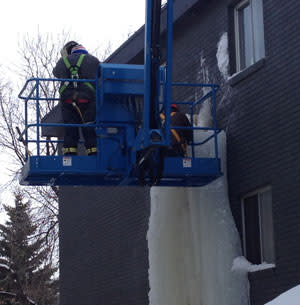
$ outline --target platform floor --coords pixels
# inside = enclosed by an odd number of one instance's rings
[[[118,170],[110,171],[101,169],[99,165],[100,163],[96,156],[31,156],[28,160],[22,170],[20,181],[20,185],[56,185],[61,186],[65,185],[84,186],[109,186],[130,185],[134,186],[139,185],[138,177],[134,176],[134,170],[128,178],[125,170]],[[163,175],[159,186],[202,186],[208,184],[222,175],[220,167],[220,160],[215,158],[179,158],[169,157],[165,159]]]

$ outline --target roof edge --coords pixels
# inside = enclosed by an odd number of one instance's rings
[[[119,63],[124,62],[122,63],[128,62],[137,55],[144,49],[144,45],[145,25],[143,25],[132,35],[111,54],[104,62]],[[201,0],[174,0],[174,15],[173,24],[189,10]],[[162,9],[161,18],[161,23],[162,25],[161,30],[162,34],[166,29],[167,9],[167,5],[164,5]]]

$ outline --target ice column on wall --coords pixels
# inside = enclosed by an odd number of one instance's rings
[[[241,255],[241,249],[239,237],[233,220],[228,201],[226,175],[225,175],[207,186],[199,188],[162,188],[156,187],[151,189],[151,212],[148,235],[149,255],[150,266],[149,271],[150,293],[149,292],[150,305],[214,305],[222,302],[222,305],[247,305],[248,283],[246,274],[231,271],[234,258]],[[225,134],[221,133],[219,137],[221,159],[226,161],[225,148]],[[222,170],[226,170],[225,163]]]
[[[216,55],[218,67],[220,72],[225,80],[227,80],[229,75],[228,74],[229,61],[228,50],[228,35],[226,31],[225,33],[223,33],[218,43],[217,47],[217,51]]]
[[[212,124],[212,109],[211,104],[209,100],[205,100],[201,107],[200,111],[198,115],[198,125],[201,121],[202,126],[211,126]],[[203,55],[204,54],[201,54],[200,61],[200,69],[197,74],[197,82],[202,83],[208,83],[210,82],[208,69],[206,64],[206,60]],[[199,100],[199,98],[207,94],[210,90],[208,87],[203,87],[201,90],[201,96],[199,96],[199,89],[196,89],[195,94],[195,101]]]
[[[241,247],[238,233],[235,226],[228,201],[226,174],[226,137],[223,131],[219,136],[219,149],[224,175],[209,185],[199,188],[166,188],[152,187],[151,192],[151,212],[148,235],[149,257],[149,276],[150,290],[149,295],[150,305],[248,305],[248,282],[246,274],[232,271],[232,265],[235,258],[241,255]],[[213,154],[213,140],[197,151],[197,156],[207,156]],[[207,136],[207,132],[198,132],[197,139]]]

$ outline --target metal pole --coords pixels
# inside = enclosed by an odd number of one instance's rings
[[[97,138],[96,137],[97,143],[97,154],[98,158],[97,159],[99,163],[101,159],[103,154],[101,153],[100,152],[102,145],[101,141],[101,137],[99,137],[99,133],[101,126],[100,127],[100,122],[101,106],[103,105],[104,95],[103,90],[104,92],[104,78],[103,76],[101,64],[98,65],[96,79],[96,124],[95,131]],[[100,80],[99,78],[100,75]],[[101,85],[100,83],[101,80]]]
[[[167,48],[166,69],[166,100],[165,104],[166,120],[166,135],[170,135],[170,120],[171,122],[170,115],[172,99],[172,63],[173,41],[173,0],[168,0],[167,5]],[[167,139],[167,145],[170,145],[170,138],[172,137],[168,136]]]
[[[27,148],[29,144],[28,141],[28,100],[25,100],[25,146],[26,144],[25,148],[25,152],[26,160],[27,162],[28,156],[28,152],[26,148],[27,145]]]
[[[194,119],[194,108],[192,104],[190,107],[191,110],[190,113],[191,118],[190,116],[190,118],[192,126],[194,126],[193,117]],[[194,139],[194,134],[193,134],[192,143],[192,158],[195,158],[195,154]],[[194,133],[194,129],[192,129],[192,132]]]
[[[39,143],[40,134],[39,130],[40,126],[39,120],[40,116],[39,97],[39,79],[37,79],[36,82],[36,125],[37,123],[36,127],[37,137],[36,136],[37,142],[37,156],[40,156],[40,141]]]
[[[144,59],[144,82],[145,86],[144,95],[143,123],[143,128],[144,132],[143,139],[143,143],[144,147],[149,145],[149,140],[150,119],[149,115],[150,111],[151,93],[151,50],[152,20],[152,12],[153,0],[146,0],[146,6],[145,17],[146,15],[145,26]]]
[[[218,145],[217,134],[218,136],[216,121],[216,96],[215,87],[212,87],[212,97],[213,115],[213,123],[214,135],[215,153],[215,158],[218,159]]]

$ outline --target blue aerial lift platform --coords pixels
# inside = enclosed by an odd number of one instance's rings
[[[171,104],[178,104],[188,110],[191,120],[200,104],[206,101],[211,102],[213,122],[212,126],[200,126],[184,127],[193,129],[194,133],[206,131],[207,136],[198,143],[194,140],[190,145],[189,156],[184,158],[180,157],[165,157],[162,176],[158,186],[204,186],[222,175],[218,153],[218,136],[219,130],[216,123],[216,92],[219,86],[212,84],[186,83],[172,83],[172,48],[173,0],[167,1],[167,57],[165,66],[159,66],[159,48],[161,0],[146,0],[146,9],[144,65],[111,64],[103,63],[99,65],[99,72],[95,80],[75,80],[82,82],[93,82],[96,89],[96,121],[88,124],[67,124],[41,123],[40,114],[41,103],[49,101],[58,103],[60,98],[43,96],[41,88],[46,83],[57,83],[74,80],[33,78],[28,80],[18,96],[25,101],[25,127],[21,137],[26,149],[26,162],[22,170],[20,182],[23,185],[69,185],[90,186],[101,185],[105,186],[128,185],[139,185],[137,159],[140,153],[148,150],[157,151],[162,147],[170,146],[171,129],[184,129],[183,127],[171,126],[170,118]],[[59,144],[62,140],[41,139],[41,129],[47,127],[67,127],[94,127],[97,135],[97,146],[98,152],[96,156],[77,156],[45,155],[45,146]],[[186,87],[205,88],[205,93],[198,101],[175,101],[172,97],[172,91],[174,87]],[[200,158],[196,156],[195,150],[201,149],[201,145],[210,141],[214,144],[214,155]],[[161,125],[160,112],[162,108],[165,114],[165,123]],[[34,153],[30,153],[28,148],[34,146]],[[151,183],[146,176],[146,182]],[[35,113],[30,112],[34,108]]]

